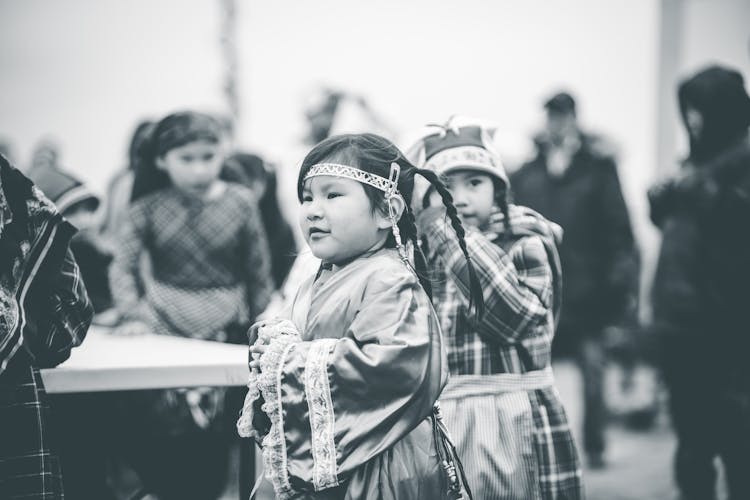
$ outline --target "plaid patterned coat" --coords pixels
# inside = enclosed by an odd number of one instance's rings
[[[420,214],[418,221],[433,282],[433,298],[446,342],[451,376],[465,375],[521,374],[548,369],[551,361],[551,345],[560,304],[561,275],[556,245],[561,230],[532,210],[518,206],[510,206],[512,233],[505,238],[502,212],[494,213],[485,232],[468,231],[465,242],[483,289],[485,312],[480,322],[468,314],[469,282],[467,264],[450,225],[439,209],[431,208]],[[520,473],[532,476],[533,492],[525,491],[524,498],[577,499],[583,496],[580,464],[564,411],[554,386],[533,390],[495,397],[488,408],[480,398],[465,398],[460,401],[460,411],[451,419],[449,402],[443,401],[443,408],[459,448],[459,452],[470,477],[470,485],[481,498],[505,498]],[[524,411],[530,427],[528,457],[505,453],[514,464],[502,463],[503,450],[490,450],[485,454],[478,452],[492,436],[484,436],[478,429],[496,426],[499,434],[506,426],[503,422],[516,422]],[[498,441],[500,447],[511,449],[513,442],[524,438],[516,433]],[[492,456],[486,460],[476,455]]]
[[[54,434],[50,432],[47,400],[39,369],[57,365],[69,356],[71,349],[83,341],[93,315],[93,311],[76,263],[68,246],[75,229],[58,214],[51,202],[18,171],[12,167],[0,156],[0,469],[0,499],[58,499],[63,497],[59,460],[55,452]]]

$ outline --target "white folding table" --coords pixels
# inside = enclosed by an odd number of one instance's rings
[[[95,392],[204,386],[241,386],[248,382],[248,347],[217,342],[149,334],[145,335],[125,337],[112,335],[107,328],[92,326],[82,345],[73,349],[69,359],[57,367],[41,371],[47,393]]]

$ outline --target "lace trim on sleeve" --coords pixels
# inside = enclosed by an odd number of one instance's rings
[[[312,342],[305,368],[305,389],[309,410],[310,417],[313,464],[313,483],[316,491],[338,486],[336,455],[334,436],[334,414],[328,375],[328,369],[331,353],[336,343],[336,339],[321,339]]]
[[[262,443],[263,457],[266,475],[273,485],[278,499],[290,498],[296,493],[290,484],[287,463],[287,454],[284,430],[282,399],[282,377],[285,360],[289,354],[301,340],[300,335],[295,331],[284,331],[283,327],[275,327],[277,334],[272,334],[266,352],[260,357],[261,372],[257,379],[258,388],[265,401],[261,409],[268,417],[271,423],[270,431],[263,439]]]

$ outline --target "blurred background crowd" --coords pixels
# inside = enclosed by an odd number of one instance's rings
[[[100,325],[133,334],[126,291],[143,286],[165,303],[174,299],[174,290],[155,290],[152,277],[179,273],[168,259],[141,259],[130,242],[143,233],[128,222],[133,203],[159,185],[145,173],[155,146],[169,140],[170,132],[212,134],[220,177],[253,193],[212,215],[212,223],[250,217],[252,240],[246,258],[255,263],[243,296],[251,305],[225,325],[219,338],[197,334],[199,318],[184,318],[186,335],[242,344],[246,325],[264,311],[279,307],[312,264],[297,229],[295,184],[298,164],[313,145],[335,133],[372,131],[407,148],[424,124],[456,114],[492,128],[496,145],[509,172],[514,202],[531,207],[563,227],[564,309],[553,347],[556,377],[584,459],[589,499],[678,498],[676,483],[699,492],[693,498],[711,498],[705,488],[728,467],[750,468],[750,457],[731,446],[731,435],[696,443],[695,436],[730,425],[717,417],[736,408],[713,393],[739,382],[731,367],[747,362],[748,326],[730,313],[718,328],[714,317],[701,313],[715,296],[680,271],[691,264],[690,245],[712,241],[715,268],[731,296],[721,306],[740,312],[747,299],[748,257],[730,250],[750,239],[747,220],[717,224],[714,233],[701,233],[685,222],[685,206],[698,207],[724,192],[717,187],[748,183],[747,139],[750,111],[746,87],[750,72],[750,3],[745,0],[586,0],[544,1],[382,2],[360,5],[339,0],[269,2],[225,0],[179,1],[1,0],[0,13],[0,153],[27,174],[79,231],[72,244]],[[108,459],[69,477],[69,498],[89,498],[93,473],[111,498],[131,498],[144,468],[122,442],[104,453]],[[101,425],[104,409],[155,402],[80,395],[59,397],[60,414],[75,426]],[[223,436],[223,446],[212,452],[226,499],[236,496],[237,444]],[[186,395],[185,419],[201,427],[195,411],[241,404],[230,390],[211,405],[206,394]],[[185,236],[194,272],[230,272],[205,263],[216,256]],[[750,392],[728,392],[740,407],[750,406]],[[169,113],[190,110],[187,121],[164,124]],[[181,224],[172,214],[158,222],[162,233]],[[229,295],[210,299],[234,308],[236,297]],[[704,333],[709,329],[732,331],[717,339]],[[719,499],[727,488],[719,481]]]

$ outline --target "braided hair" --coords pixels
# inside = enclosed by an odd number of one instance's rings
[[[298,177],[298,198],[301,202],[305,176],[312,166],[327,162],[344,164],[385,178],[389,177],[392,162],[399,165],[398,189],[405,201],[405,209],[397,224],[401,236],[413,244],[415,270],[420,283],[431,298],[432,287],[427,274],[427,264],[426,259],[420,248],[415,215],[411,208],[415,175],[419,175],[426,179],[440,194],[446,209],[446,213],[456,234],[458,242],[467,262],[470,281],[470,292],[469,305],[479,317],[483,314],[484,306],[481,286],[470,258],[464,237],[465,231],[460,221],[449,191],[433,171],[415,167],[391,141],[375,134],[365,133],[332,136],[316,145],[303,160]],[[362,184],[374,210],[381,210],[387,213],[387,207],[382,191],[370,185]],[[385,247],[395,248],[397,243],[393,235],[389,233]]]

